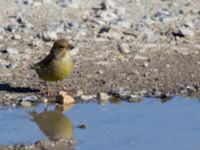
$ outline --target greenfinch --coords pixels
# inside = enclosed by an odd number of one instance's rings
[[[67,40],[65,39],[60,39],[56,41],[55,42],[50,52],[44,59],[37,63],[32,66],[31,65],[31,69],[34,69],[37,73],[40,79],[44,80],[46,85],[46,81],[47,81],[51,82],[56,81],[64,87],[59,81],[62,80],[64,80],[70,73],[72,69],[73,63],[70,52],[71,49],[73,49],[73,46],[69,44]]]

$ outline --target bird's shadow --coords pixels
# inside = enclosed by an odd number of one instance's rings
[[[29,93],[40,92],[40,90],[28,87],[13,87],[8,84],[9,83],[5,83],[1,84],[0,82],[0,91],[12,92],[15,93],[13,92],[18,93]]]

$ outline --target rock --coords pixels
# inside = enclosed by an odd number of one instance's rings
[[[12,63],[8,65],[7,68],[11,69],[15,69],[18,65],[16,63]]]
[[[96,98],[96,95],[82,95],[81,98],[81,100],[86,101],[88,101]]]
[[[99,5],[101,5],[101,9],[104,10],[112,9],[115,8],[116,5],[114,1],[112,0],[103,0],[101,4]]]
[[[83,94],[84,93],[80,90],[79,90],[76,95],[76,97],[81,97]]]
[[[24,19],[23,20],[22,13],[23,12],[17,12],[16,15],[16,20],[18,23],[22,23]]]
[[[50,23],[47,28],[47,31],[52,32],[60,33],[65,32],[64,25],[64,23],[62,22],[52,22],[54,23]]]
[[[195,92],[196,90],[197,89],[193,86],[191,85],[187,85],[189,86],[186,86],[186,90],[189,92]]]
[[[99,102],[108,101],[110,97],[107,93],[97,93],[97,96],[96,97]]]
[[[126,53],[126,54],[130,53],[130,49],[129,44],[125,43],[120,43],[118,46],[120,52],[122,53]]]
[[[7,47],[5,50],[5,52],[10,54],[11,55],[15,54],[19,54],[18,50],[14,49],[16,48]]]
[[[195,33],[193,32],[195,31],[193,31],[187,27],[182,27],[179,29],[180,31],[184,36],[193,37]]]
[[[147,31],[144,31],[145,36],[146,34],[147,42],[152,43],[158,41],[160,37],[157,35],[156,36],[154,32],[150,30],[145,30]]]
[[[29,96],[28,96],[24,98],[22,98],[22,101],[26,101],[35,102],[39,99],[35,96],[33,95]]]
[[[124,88],[120,87],[112,87],[110,91],[109,90],[109,94],[114,95],[120,95],[123,91],[124,93]]]
[[[0,40],[4,38],[3,37],[5,33],[5,32],[4,28],[0,26]]]
[[[60,91],[58,95],[57,97],[56,95],[56,102],[63,105],[70,104],[75,102],[75,99],[69,95],[65,92],[64,91]]]
[[[117,19],[118,17],[116,14],[111,11],[103,11],[100,15],[101,19],[107,22],[112,21]]]
[[[75,21],[69,21],[67,24],[68,27],[71,28],[77,29],[79,26],[79,24]]]
[[[14,32],[17,28],[16,24],[9,24],[6,29],[11,32]]]
[[[149,65],[147,62],[144,62],[143,67],[147,68]]]
[[[142,56],[138,54],[136,54],[134,58],[136,60],[148,60],[148,58],[144,56]]]
[[[77,47],[73,48],[71,51],[71,55],[73,56],[78,54],[79,52],[79,48]]]
[[[14,33],[12,37],[11,38],[15,40],[20,40],[21,38],[21,36],[17,34]]]
[[[88,126],[85,124],[81,124],[76,126],[81,129],[86,129]]]
[[[32,102],[28,101],[21,100],[20,102],[19,100],[19,105],[22,107],[26,107],[24,108],[31,107],[32,106]]]
[[[121,21],[123,20],[114,22],[114,27],[117,26],[115,27],[122,28],[130,28],[132,25],[132,23],[128,21]]]
[[[38,36],[41,38],[45,41],[53,41],[58,39],[57,32],[53,31],[44,31],[46,32],[42,32],[42,34]]]
[[[33,106],[33,104],[34,102],[35,104],[38,99],[36,96],[32,95],[30,96],[25,97],[18,101],[18,104],[22,107],[26,107],[24,108],[29,107]]]
[[[130,95],[130,99],[129,97],[128,102],[140,102],[142,100],[141,97],[142,96],[136,95]]]
[[[32,24],[26,20],[25,19],[22,23],[21,27],[23,28],[27,28],[27,29],[35,27],[32,25],[34,24]]]

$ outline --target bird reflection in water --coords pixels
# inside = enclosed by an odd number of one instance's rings
[[[33,121],[36,122],[41,131],[51,140],[56,140],[62,138],[72,139],[73,137],[73,126],[71,122],[63,113],[64,112],[69,110],[73,107],[73,103],[72,105],[68,105],[64,107],[59,106],[55,106],[55,110],[48,110],[46,107],[43,112],[41,112],[33,111],[29,113],[32,117]]]

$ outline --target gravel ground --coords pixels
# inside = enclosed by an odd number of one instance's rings
[[[36,73],[27,67],[42,59],[49,51],[55,40],[63,37],[68,39],[75,47],[72,52],[73,54],[74,64],[73,73],[63,82],[74,88],[80,95],[95,95],[99,92],[106,93],[110,91],[120,94],[125,92],[131,95],[165,97],[175,94],[200,96],[199,87],[200,89],[200,73],[199,69],[200,65],[200,46],[199,42],[200,32],[200,3],[196,0],[157,0],[153,1],[143,0],[86,0],[9,0],[0,2],[0,100],[2,104],[8,104],[30,95],[39,96],[43,88],[42,81],[38,79]],[[57,84],[50,83],[53,89],[57,89]]]

